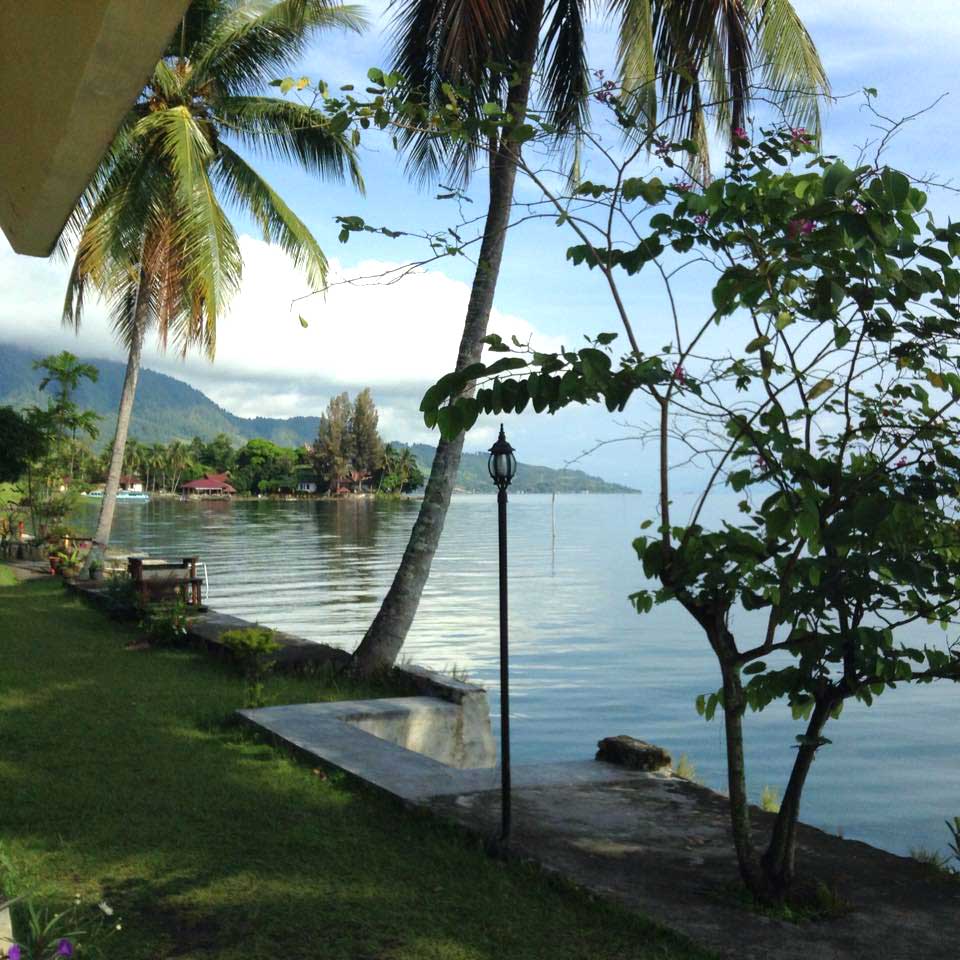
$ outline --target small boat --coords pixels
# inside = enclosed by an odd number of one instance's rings
[[[128,501],[145,502],[150,500],[150,496],[144,492],[119,491],[116,496],[117,501]],[[104,495],[104,491],[96,491],[86,492],[81,495],[92,498],[102,499]]]

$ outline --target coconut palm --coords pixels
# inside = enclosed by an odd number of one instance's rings
[[[62,245],[77,244],[64,307],[64,322],[78,328],[90,285],[109,302],[115,332],[129,352],[106,488],[95,537],[96,552],[102,552],[108,544],[145,334],[152,327],[164,348],[171,340],[182,353],[195,345],[214,358],[217,321],[240,282],[242,265],[238,239],[223,204],[252,216],[268,242],[277,242],[317,287],[324,281],[327,260],[312,233],[238,150],[244,148],[297,165],[309,173],[338,180],[348,174],[359,187],[361,182],[352,145],[309,106],[260,94],[268,82],[291,67],[317,32],[332,28],[359,29],[363,23],[357,9],[328,0],[194,0],[168,50],[124,121],[69,222]]]
[[[600,6],[619,21],[619,70],[626,95],[649,123],[664,122],[666,134],[688,136],[705,145],[707,105],[711,105],[723,137],[743,123],[751,91],[751,75],[791,121],[815,133],[819,128],[818,100],[827,90],[827,81],[812,41],[788,0],[609,0]],[[441,87],[448,82],[473,91],[473,100],[462,107],[479,120],[486,102],[498,102],[517,118],[525,115],[531,91],[530,71],[505,70],[492,64],[537,65],[539,111],[557,126],[559,146],[586,124],[590,84],[585,52],[586,0],[457,0],[396,0],[395,68],[412,90],[442,110],[446,95]],[[489,204],[456,365],[458,371],[480,359],[504,248],[520,148],[515,141],[493,137],[486,144],[448,143],[426,137],[408,138],[411,172],[424,178],[447,169],[466,180],[482,152],[488,162]],[[442,531],[462,453],[463,433],[453,440],[440,439],[417,520],[391,587],[355,654],[354,663],[359,673],[369,673],[394,663],[412,623]]]
[[[171,483],[170,488],[173,493],[179,489],[180,480],[184,470],[188,469],[193,463],[190,446],[182,441],[174,440],[167,446],[167,467],[170,473]]]

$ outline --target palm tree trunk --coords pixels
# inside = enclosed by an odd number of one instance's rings
[[[104,494],[93,544],[85,561],[81,576],[88,574],[91,563],[96,560],[102,568],[111,533],[113,520],[122,471],[126,444],[138,381],[141,355],[149,308],[149,298],[141,295],[146,283],[145,272],[141,270],[134,311],[130,348],[118,414],[118,418]]]
[[[453,440],[440,439],[419,513],[395,578],[375,618],[354,654],[353,668],[361,675],[368,675],[392,666],[400,651],[416,613],[441,536],[461,458],[464,436],[462,432]],[[489,203],[475,277],[472,285],[456,367],[458,371],[480,359],[494,298],[511,212],[519,149],[517,144],[499,139],[492,154],[489,176]],[[531,8],[521,62],[532,66],[535,60],[543,5],[535,2]],[[509,107],[515,114],[525,112],[530,92],[529,71],[508,94]]]

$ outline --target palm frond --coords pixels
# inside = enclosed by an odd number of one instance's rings
[[[613,0],[610,7],[620,21],[619,65],[627,93],[633,95],[633,106],[649,125],[662,124],[665,133],[672,138],[687,137],[706,147],[706,113],[710,114],[720,135],[728,139],[732,128],[743,126],[750,102],[759,91],[781,109],[789,120],[803,123],[813,132],[819,131],[819,100],[830,91],[816,49],[788,0]],[[701,152],[701,163],[706,173],[708,157]]]
[[[172,233],[170,242],[176,250],[176,267],[183,292],[182,303],[186,306],[173,319],[172,326],[161,335],[172,338],[184,354],[191,345],[200,346],[211,359],[214,355],[216,342],[216,322],[230,298],[238,289],[242,271],[242,259],[235,231],[217,199],[208,171],[204,170],[203,176],[194,183],[194,191],[187,204],[171,213]]]
[[[540,44],[539,65],[540,69],[539,90],[551,120],[558,128],[558,135],[563,136],[586,125],[588,117],[589,72],[586,57],[585,17],[584,0],[551,0],[544,14],[546,28]]]
[[[218,184],[234,204],[249,211],[262,229],[264,238],[269,243],[278,243],[296,266],[304,268],[314,289],[320,289],[326,282],[327,260],[317,241],[311,232],[262,177],[237,154],[224,144],[220,145],[214,172]]]
[[[216,120],[225,127],[225,132],[242,144],[268,157],[294,163],[311,173],[318,173],[326,178],[341,180],[347,173],[355,185],[362,190],[363,182],[354,148],[343,134],[332,131],[325,113],[298,102],[267,97],[223,97],[216,100]]]
[[[757,46],[760,58],[761,84],[773,92],[774,99],[782,108],[788,119],[796,125],[804,127],[819,140],[821,131],[820,102],[830,94],[830,85],[812,39],[803,25],[792,4],[786,0],[748,0],[757,24]]]
[[[315,34],[322,30],[335,28],[360,32],[367,24],[360,7],[323,0],[251,0],[240,4],[223,4],[225,13],[207,20],[207,28],[193,44],[189,54],[191,59],[191,83],[196,87],[212,82],[225,92],[235,94],[256,92],[272,79],[279,77],[302,58]]]
[[[394,12],[391,26],[393,53],[393,69],[403,77],[402,93],[438,109],[445,101],[441,86],[445,83],[467,86],[472,97],[462,108],[469,117],[480,116],[484,101],[502,102],[505,86],[504,72],[513,58],[517,28],[517,17],[528,5],[504,0],[394,0],[390,7]],[[407,167],[414,177],[423,181],[431,180],[442,170],[447,169],[453,178],[462,182],[468,179],[477,155],[476,144],[450,143],[447,139],[411,134],[402,137],[407,154]]]
[[[620,23],[618,33],[617,66],[627,109],[636,115],[642,117],[651,125],[655,125],[657,120],[657,68],[654,41],[654,17],[651,0],[620,0],[612,5],[614,12],[619,14]]]
[[[136,136],[152,142],[147,145],[147,149],[153,147],[169,166],[173,176],[173,182],[183,205],[187,206],[195,195],[200,181],[206,179],[205,168],[213,156],[213,149],[203,128],[185,105],[178,105],[150,112],[137,123],[134,132]]]

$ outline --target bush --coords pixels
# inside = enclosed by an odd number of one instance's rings
[[[259,625],[227,631],[219,637],[220,644],[230,652],[243,672],[247,682],[244,707],[249,708],[258,708],[265,705],[263,686],[264,681],[277,662],[272,658],[281,648],[275,639],[276,631]]]

